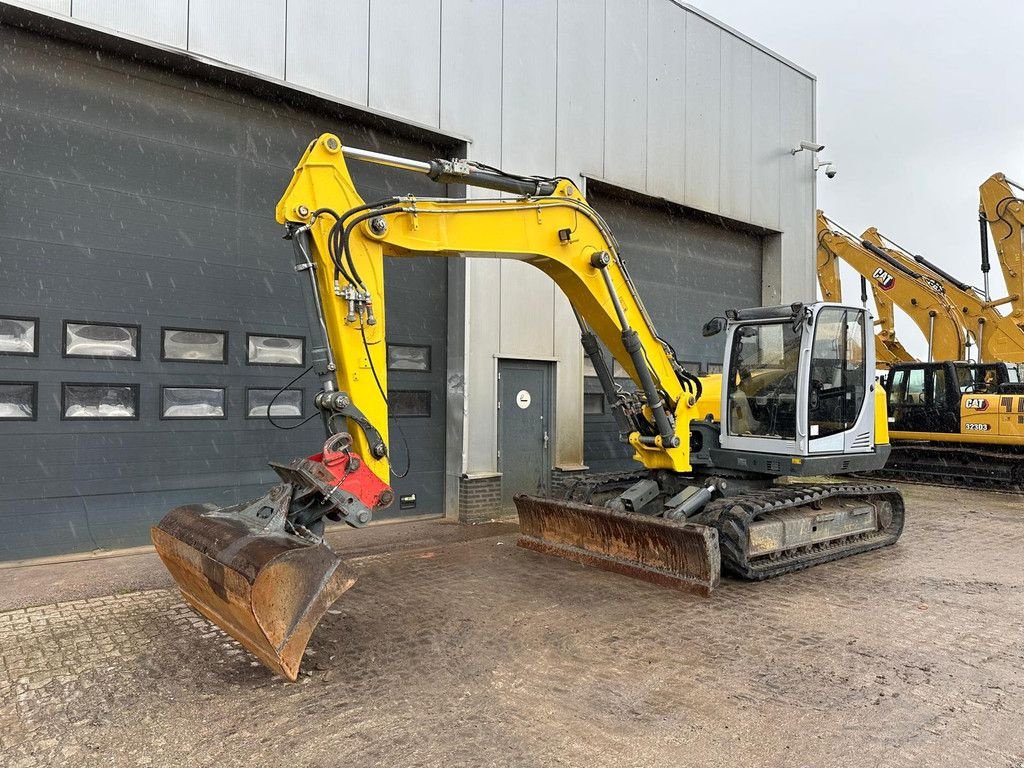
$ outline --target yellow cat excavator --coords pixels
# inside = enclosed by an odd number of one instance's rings
[[[913,254],[881,234],[876,228],[871,227],[862,234],[863,241],[873,245],[909,271],[920,273],[921,279],[937,287],[959,311],[961,324],[966,332],[973,336],[976,344],[976,354],[978,362],[995,363],[1024,363],[1024,330],[1010,318],[999,313],[997,307],[1009,303],[1011,298],[989,301],[983,292],[957,278],[922,256]],[[915,308],[909,307],[908,314],[912,314]]]
[[[904,309],[922,332],[928,342],[928,359],[965,360],[972,340],[961,320],[959,310],[935,281],[926,279],[920,272],[903,264],[870,241],[857,237],[828,218],[819,210],[817,214],[817,236],[819,276],[823,269],[822,264],[834,260],[844,261],[860,274],[868,278],[875,295]],[[892,357],[898,363],[898,355],[907,355],[910,361],[914,360],[901,346],[892,350]]]
[[[344,147],[338,137],[327,133],[309,144],[276,211],[294,250],[296,270],[307,286],[313,364],[323,389],[314,398],[329,435],[321,453],[273,466],[283,481],[259,499],[222,509],[190,504],[170,511],[151,531],[156,549],[188,601],[277,673],[295,680],[306,642],[323,613],[355,580],[322,538],[326,520],[364,527],[375,512],[391,503],[386,365],[385,257],[474,255],[522,260],[548,274],[570,300],[580,324],[581,339],[625,440],[648,474],[625,488],[590,487],[586,500],[516,496],[522,546],[706,595],[717,585],[722,568],[747,579],[763,579],[891,544],[901,535],[903,499],[893,487],[865,483],[775,485],[776,478],[875,469],[883,466],[889,451],[883,392],[874,383],[874,348],[867,342],[871,316],[861,308],[826,303],[732,310],[707,322],[704,335],[725,334],[723,374],[699,378],[684,370],[669,342],[658,335],[604,221],[569,179],[516,176],[462,159],[422,162]],[[392,197],[368,203],[360,197],[347,170],[346,157],[422,173],[439,182],[471,185],[506,194],[490,199]],[[602,344],[634,380],[635,393],[616,386]]]
[[[876,310],[878,314],[874,324],[877,329],[874,334],[876,357],[876,364],[881,368],[888,368],[897,364],[917,360],[905,348],[896,336],[893,302],[883,290],[873,285],[872,290]],[[824,216],[820,211],[817,220],[817,277],[823,301],[842,303],[843,297],[839,259],[834,251],[826,246],[822,235],[828,231],[828,224]],[[866,301],[867,277],[861,274],[862,304]]]

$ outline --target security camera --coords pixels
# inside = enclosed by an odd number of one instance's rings
[[[816,160],[814,166],[814,170],[825,169],[825,175],[830,179],[835,178],[838,172],[837,166],[834,162],[825,160],[819,161]]]
[[[805,140],[799,142],[799,145],[790,150],[790,154],[794,155],[801,151],[806,150],[813,153],[817,153],[825,149],[825,145]]]

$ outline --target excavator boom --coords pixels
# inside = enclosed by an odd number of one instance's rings
[[[924,335],[929,344],[929,359],[961,360],[966,358],[970,337],[963,326],[958,309],[937,283],[926,278],[917,270],[904,265],[871,242],[853,235],[829,219],[819,210],[817,214],[818,263],[832,258],[844,261],[869,280],[876,297],[876,303],[889,304],[887,311],[891,313],[891,304],[898,306],[908,314]],[[908,353],[899,346],[900,352],[893,351],[892,357]],[[910,362],[915,359],[908,355],[908,359],[896,362]]]
[[[874,322],[878,329],[874,334],[876,358],[878,366],[887,368],[899,363],[916,360],[903,346],[896,336],[894,311],[892,301],[872,282],[872,292],[878,316]],[[833,251],[825,247],[820,239],[827,224],[823,216],[818,216],[817,272],[819,287],[824,301],[841,303],[843,299],[840,265],[840,260]],[[867,278],[861,274],[862,285],[867,282]]]

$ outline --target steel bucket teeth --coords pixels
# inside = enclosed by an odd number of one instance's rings
[[[596,567],[707,596],[718,585],[720,578],[720,556],[717,531],[707,526],[671,521],[645,515],[615,511],[607,508],[517,494],[514,499],[519,516],[521,534],[518,542],[520,546],[547,554],[551,554]]]
[[[170,511],[150,532],[158,554],[188,602],[205,617],[224,630],[273,671],[290,680],[296,680],[303,653],[314,628],[334,601],[356,582],[330,547],[286,533],[253,526],[249,518],[195,505],[186,505]]]

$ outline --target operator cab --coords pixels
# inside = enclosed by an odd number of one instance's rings
[[[727,315],[726,368],[723,374],[720,449],[713,454],[716,465],[780,474],[808,474],[813,466],[817,472],[849,471],[854,463],[860,469],[881,466],[888,447],[878,448],[873,440],[874,412],[874,347],[867,343],[870,317],[864,308],[825,303],[730,311]]]
[[[1004,363],[974,363],[967,361],[947,361],[943,362],[898,364],[891,369],[886,381],[890,429],[897,432],[961,433],[961,402],[966,397],[971,396],[1024,394],[1024,389],[1018,368]]]

